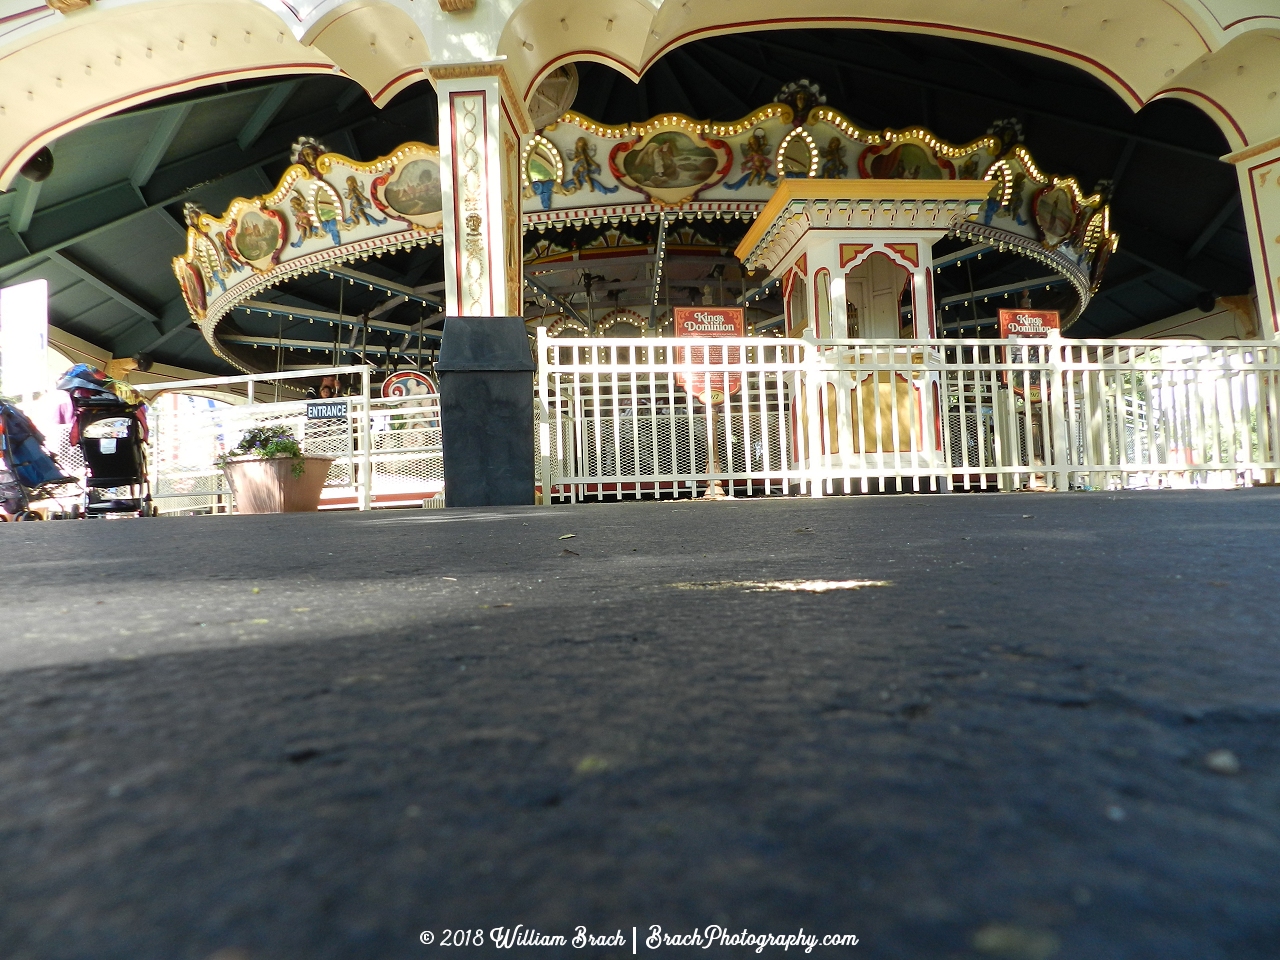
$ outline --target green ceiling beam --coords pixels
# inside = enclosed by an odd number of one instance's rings
[[[148,183],[188,116],[193,106],[191,102],[171,106],[162,116],[143,150],[138,156],[130,176],[130,183],[139,190]]]
[[[51,251],[48,256],[50,260],[107,295],[136,314],[158,327],[160,323],[159,315],[110,281],[62,251]]]
[[[1226,203],[1214,217],[1188,249],[1184,259],[1189,262],[1199,255],[1207,245],[1241,206],[1242,201],[1240,191],[1233,191]]]
[[[154,354],[166,345],[172,350],[172,342],[189,331],[199,336],[198,328],[194,324],[182,297],[178,296],[162,307],[159,325],[140,323],[118,334],[109,344],[115,357],[134,356],[140,353]],[[161,332],[157,335],[157,326]]]
[[[10,211],[9,226],[14,235],[24,233],[29,229],[42,185],[23,176],[19,176],[16,183],[14,200]]]
[[[33,255],[45,256],[53,251],[81,240],[103,228],[147,212],[148,206],[140,197],[138,191],[126,180],[41,210],[32,219],[26,231],[26,242]]]
[[[358,84],[354,84],[338,98],[335,105],[338,112],[340,113],[344,112],[356,103],[363,96],[368,96],[363,88]]]
[[[339,314],[319,309],[302,306],[294,306],[287,303],[268,301],[246,301],[232,308],[237,311],[271,317],[282,315],[292,320],[307,319],[329,324],[336,324],[344,327],[361,328],[390,333],[439,338],[441,333],[423,330],[420,324],[407,325],[374,319],[367,319],[361,314]]]
[[[398,295],[428,305],[439,307],[443,306],[442,298],[430,295],[425,288],[416,288],[388,280],[347,267],[336,265],[324,268],[320,271],[336,279],[344,279],[392,295]]]
[[[237,144],[241,150],[248,150],[266,130],[296,91],[300,85],[300,81],[295,79],[271,87],[252,113],[237,137]]]

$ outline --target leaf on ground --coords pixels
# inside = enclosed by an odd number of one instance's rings
[[[566,534],[561,536],[557,539],[564,540],[571,539],[577,536],[574,534]]]
[[[1237,757],[1232,751],[1225,749],[1216,749],[1207,754],[1204,759],[1205,765],[1211,771],[1222,775],[1233,776],[1240,772],[1241,766]]]
[[[1058,937],[1050,931],[1004,924],[990,924],[977,931],[973,937],[973,946],[978,952],[1008,960],[1048,960],[1058,954],[1061,945]]]
[[[609,762],[604,758],[598,756],[588,755],[580,760],[576,766],[575,771],[580,774],[589,774],[602,772],[610,768]]]
[[[442,580],[453,581],[457,581],[458,578],[454,577],[444,576],[441,577]]]

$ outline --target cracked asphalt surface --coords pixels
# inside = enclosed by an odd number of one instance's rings
[[[263,960],[438,957],[443,930],[525,925],[547,934],[624,932],[625,948],[514,948],[531,956],[628,956],[633,925],[642,955],[689,955],[693,950],[645,949],[650,924],[678,934],[715,924],[756,933],[857,934],[857,947],[816,948],[813,955],[956,960],[1250,960],[1280,953],[1280,611],[1276,605],[1280,492],[1261,490],[1119,494],[916,496],[73,522],[0,526],[0,958]],[[884,579],[891,585],[821,593],[754,591],[725,581]]]

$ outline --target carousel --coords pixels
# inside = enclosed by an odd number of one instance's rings
[[[1087,194],[1073,178],[1041,171],[1027,150],[1017,121],[997,121],[970,143],[948,144],[924,129],[868,131],[829,104],[815,84],[791,83],[771,102],[735,122],[700,121],[674,113],[611,127],[569,110],[525,140],[521,153],[524,243],[524,316],[528,329],[557,338],[670,336],[675,308],[698,305],[742,308],[746,335],[820,340],[996,336],[996,307],[1020,305],[1058,312],[1066,331],[1087,305],[1118,239],[1110,229],[1106,183]],[[438,148],[414,141],[370,162],[347,158],[303,137],[274,191],[234,201],[219,215],[188,205],[187,251],[173,263],[186,303],[215,353],[244,372],[264,372],[361,363],[376,366],[381,380],[403,370],[430,375],[443,327],[442,196]]]

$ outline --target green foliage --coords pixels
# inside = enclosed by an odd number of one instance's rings
[[[237,446],[233,449],[217,457],[215,463],[223,469],[232,458],[250,455],[256,455],[264,459],[282,457],[293,458],[292,473],[295,478],[301,477],[305,471],[305,463],[299,443],[290,430],[282,425],[269,427],[256,427],[246,430]]]

